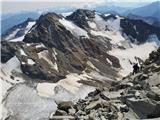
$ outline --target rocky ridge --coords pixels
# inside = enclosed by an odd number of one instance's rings
[[[134,75],[130,75],[123,79],[122,81],[116,82],[111,83],[111,86],[109,90],[106,90],[109,88],[98,89],[93,92],[89,93],[87,97],[83,100],[79,100],[74,106],[71,102],[64,102],[59,104],[58,109],[52,117],[51,115],[51,120],[59,118],[67,117],[71,119],[81,119],[88,120],[86,119],[98,120],[115,119],[113,120],[126,119],[130,120],[137,119],[150,119],[159,118],[160,116],[160,93],[159,95],[160,87],[160,61],[159,57],[160,53],[160,48],[156,51],[151,53],[150,56],[143,65],[140,72]]]
[[[30,28],[29,26],[31,26],[28,24],[34,24],[35,22],[36,21],[31,18],[28,18],[28,19],[24,21],[24,22],[14,26],[10,29],[9,29],[4,33],[6,34],[2,34],[1,39],[4,40],[11,40],[22,36],[26,34]]]

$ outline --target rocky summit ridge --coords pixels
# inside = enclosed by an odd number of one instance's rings
[[[51,116],[50,120],[54,120],[58,118],[66,118],[64,117],[71,119],[81,119],[88,120],[86,119],[97,120],[122,120],[147,119],[152,119],[160,117],[160,93],[159,95],[160,87],[160,63],[159,65],[160,60],[159,58],[160,52],[160,48],[156,51],[151,53],[149,59],[147,59],[145,63],[141,69],[140,72],[134,75],[130,75],[125,78],[121,81],[117,82],[116,81],[112,83],[110,89],[108,90],[105,88],[101,89],[97,89],[93,92],[89,93],[87,97],[85,99],[81,100],[80,100],[74,105],[71,101],[63,102],[58,105],[58,110]]]

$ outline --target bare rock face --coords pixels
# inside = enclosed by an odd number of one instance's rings
[[[89,28],[88,22],[86,21],[93,21],[93,18],[95,18],[95,12],[93,11],[83,9],[79,9],[77,10],[74,12],[72,12],[74,13],[68,16],[67,15],[67,19],[72,21],[77,25],[82,28],[85,29]]]
[[[148,40],[149,35],[150,35],[154,34],[158,36],[159,39],[160,37],[160,28],[156,27],[153,26],[148,24],[141,20],[133,20],[129,19],[125,18],[127,19],[122,19],[120,23],[120,26],[123,28],[123,32],[127,34],[125,35],[128,35],[129,37],[129,35],[133,37],[129,39],[131,39],[133,41],[131,42],[135,42],[132,38],[136,39],[137,39],[138,43],[142,43],[146,42],[147,38]]]
[[[13,47],[9,45],[10,44],[4,41],[2,42],[1,43],[1,47],[2,45],[1,50],[1,62],[4,63],[8,61],[10,59],[15,55],[15,49],[11,48]]]
[[[58,105],[59,109],[67,111],[69,109],[73,107],[73,103],[70,101],[65,101],[67,102],[63,102]]]

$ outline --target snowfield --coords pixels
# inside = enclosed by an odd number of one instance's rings
[[[68,12],[64,13],[60,13],[61,15],[65,17],[70,15],[74,12]]]
[[[14,31],[9,35],[5,38],[5,40],[9,40],[13,38],[17,33],[20,29],[17,29]]]
[[[37,86],[37,90],[39,95],[45,97],[49,97],[54,98],[56,102],[67,101],[69,100],[74,102],[78,100],[80,98],[82,99],[88,95],[88,93],[94,90],[95,90],[95,88],[83,85],[80,83],[77,82],[82,79],[85,80],[87,80],[87,78],[91,78],[86,74],[85,73],[80,75],[73,73],[71,73],[67,75],[65,79],[63,79],[56,83],[39,83]]]
[[[55,112],[57,108],[57,103],[59,103],[63,101],[70,101],[77,102],[79,98],[80,99],[84,99],[90,92],[95,90],[95,88],[93,87],[87,86],[80,83],[78,81],[82,79],[85,80],[92,77],[88,76],[84,71],[84,73],[79,75],[74,73],[71,73],[67,75],[65,79],[63,79],[56,83],[32,83],[32,85],[29,84],[24,81],[26,80],[22,78],[14,75],[14,79],[10,77],[15,73],[21,73],[20,64],[19,59],[15,56],[9,60],[6,64],[1,64],[1,81],[0,81],[2,88],[1,96],[2,96],[1,100],[0,108],[3,109],[3,116],[0,116],[4,118],[8,116],[8,115],[12,115],[16,117],[16,119],[25,120],[31,119],[36,120],[42,119],[44,120],[48,120],[50,114]],[[28,59],[28,64],[34,64],[34,62],[30,59]],[[56,51],[54,51],[55,56],[57,55]],[[22,54],[25,54],[22,52],[21,50]]]
[[[94,20],[96,25],[94,25],[94,29],[89,31],[91,32],[90,33],[95,36],[100,36],[109,38],[111,43],[115,45],[122,45],[123,42],[127,40],[122,36],[121,30],[122,32],[120,25],[120,19],[124,19],[118,16],[117,17],[116,15],[117,19],[113,19],[111,18],[106,21],[99,15],[97,15],[99,14],[95,15],[95,19]],[[93,24],[91,27],[92,29]],[[105,29],[107,28],[108,30]]]
[[[156,42],[152,41],[153,42],[148,42],[144,44],[140,45],[138,45],[132,44],[132,47],[130,48],[128,48],[124,50],[118,49],[114,49],[109,52],[109,54],[116,56],[119,59],[122,69],[120,72],[120,75],[125,76],[129,74],[133,70],[132,65],[135,63],[139,63],[140,61],[139,62],[137,58],[139,58],[143,60],[143,61],[147,59],[149,57],[149,53],[150,53],[158,48],[158,46]]]
[[[74,35],[79,38],[81,36],[85,36],[83,37],[89,38],[89,37],[86,31],[83,29],[74,24],[74,23],[63,18],[64,19],[59,19],[59,22],[67,28],[65,29],[67,29]]]
[[[66,79],[63,79],[56,83],[38,83],[37,85],[33,83],[34,86],[37,86],[35,90],[35,88],[25,84],[26,83],[20,84],[18,84],[14,86],[7,84],[9,88],[6,94],[8,94],[6,98],[5,96],[5,101],[0,107],[4,109],[3,117],[7,117],[7,115],[12,115],[16,117],[17,119],[26,120],[30,119],[37,120],[43,119],[44,120],[48,120],[49,116],[55,112],[57,108],[57,103],[59,103],[63,101],[70,101],[77,102],[79,98],[84,99],[88,94],[88,93],[95,90],[95,88],[84,85],[78,83],[78,80],[83,79],[87,79],[88,76],[85,74],[80,75],[72,73],[68,75]]]
[[[14,116],[19,120],[38,120],[42,119],[44,120],[48,120],[49,117],[51,113],[56,111],[57,107],[57,106],[53,99],[50,98],[40,97],[37,93],[35,89],[28,86],[24,84],[17,85],[9,94],[7,98],[5,103],[5,107],[8,111],[9,114]]]
[[[28,24],[25,29],[24,34],[23,36],[19,37],[13,39],[14,36],[15,38],[16,33],[21,29],[18,29],[12,33],[12,34],[8,36],[6,40],[11,40],[9,41],[14,42],[23,41],[25,34],[27,34],[32,27],[34,25],[35,25],[36,22],[28,22]]]

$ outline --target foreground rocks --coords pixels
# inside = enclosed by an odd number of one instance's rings
[[[98,94],[96,95],[97,99],[96,99],[93,97],[89,96],[84,100],[80,100],[73,106],[67,109],[63,109],[62,111],[61,107],[59,108],[53,116],[51,116],[50,120],[61,119],[65,118],[76,119],[83,119],[88,120],[86,119],[94,120],[103,119],[101,120],[110,119],[117,119],[121,116],[118,114],[122,114],[120,112],[114,104],[109,101],[107,101],[103,99]],[[68,106],[67,104],[66,106]],[[116,104],[116,101],[115,102]]]
[[[141,72],[135,75],[130,75],[123,79],[122,81],[118,82],[114,82],[110,88],[110,90],[100,90],[98,89],[93,92],[89,93],[89,94],[84,100],[80,100],[75,104],[74,105],[69,102],[67,102],[59,104],[59,108],[54,115],[51,116],[50,120],[61,119],[67,119],[98,120],[117,120],[122,119],[126,120],[133,119],[148,119],[159,118],[160,116],[160,72],[159,67],[160,69],[159,63],[158,65],[160,59],[156,58],[160,56],[154,57],[155,60],[153,60],[153,54],[159,54],[159,49],[158,52],[153,52],[150,56],[150,58],[146,61],[151,61],[143,65]],[[145,72],[147,68],[148,72]],[[65,107],[63,106],[61,105],[65,105]],[[156,60],[156,65],[155,63]]]

